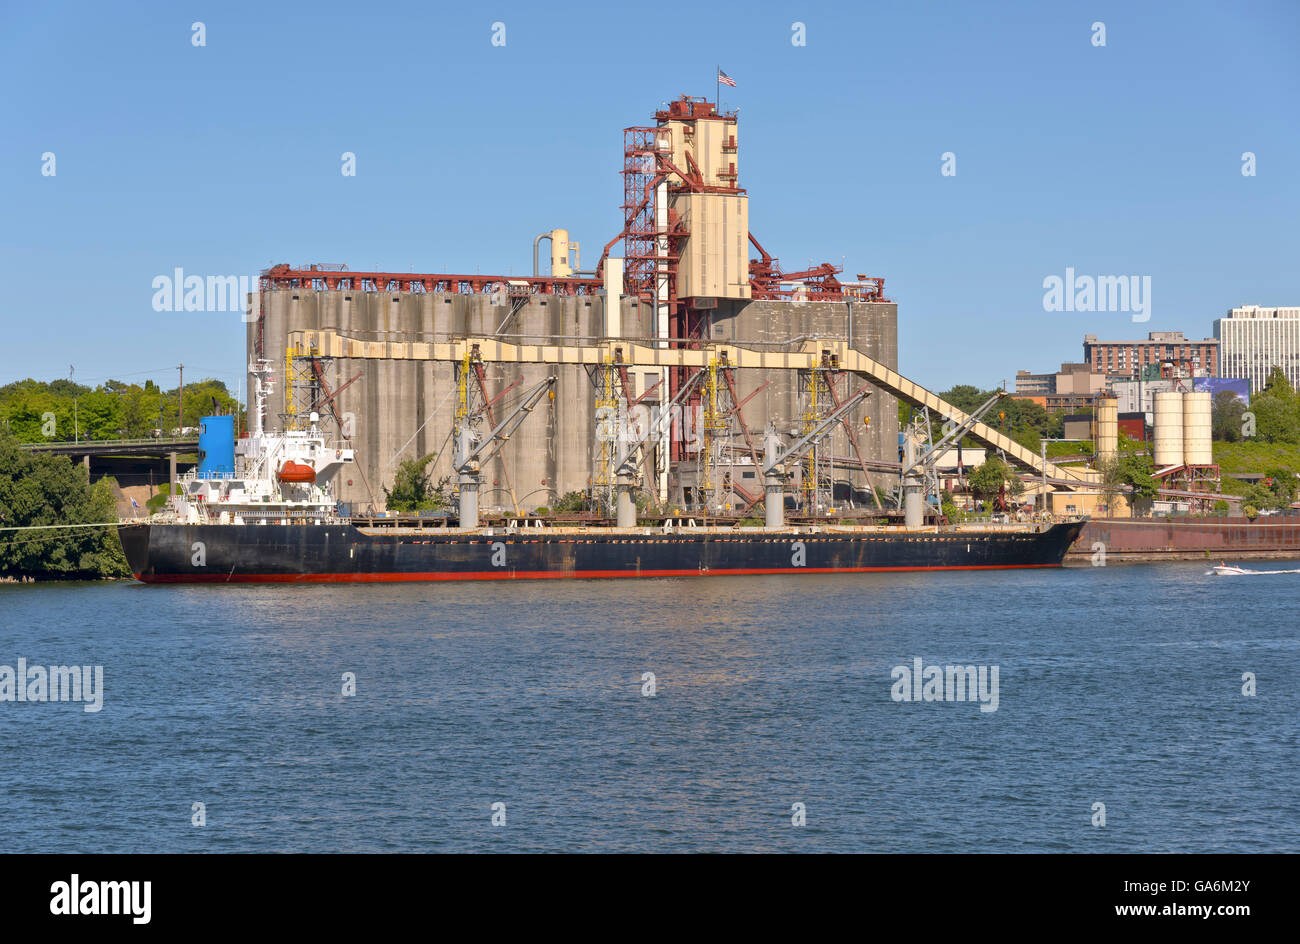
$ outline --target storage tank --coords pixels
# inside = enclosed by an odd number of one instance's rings
[[[1116,397],[1103,396],[1096,399],[1096,455],[1099,460],[1112,460],[1116,458],[1118,449],[1118,401]]]
[[[198,472],[200,476],[228,476],[234,474],[234,416],[209,416],[200,418],[198,447],[199,453]]]
[[[1209,465],[1213,463],[1212,439],[1212,394],[1208,391],[1184,393],[1183,408],[1183,462],[1188,465]]]
[[[570,265],[570,248],[569,231],[565,229],[555,229],[550,232],[551,252],[551,277],[556,278],[563,278],[572,276],[572,269]]]
[[[1154,458],[1157,469],[1183,464],[1183,394],[1175,391],[1156,392],[1154,399]]]

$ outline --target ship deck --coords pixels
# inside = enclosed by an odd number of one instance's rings
[[[684,519],[687,523],[668,526],[642,525],[632,528],[596,525],[550,524],[539,526],[496,526],[467,529],[443,525],[423,526],[406,524],[372,525],[368,520],[363,524],[354,520],[349,523],[363,534],[374,536],[459,536],[474,535],[489,536],[616,537],[671,536],[714,536],[721,537],[789,535],[887,536],[892,535],[952,535],[997,533],[1028,534],[1042,533],[1067,521],[995,523],[985,522],[927,526],[909,529],[903,526],[883,525],[800,524],[771,529],[761,526],[705,525],[689,523],[691,519]]]

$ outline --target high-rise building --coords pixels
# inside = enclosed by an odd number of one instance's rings
[[[1096,335],[1085,335],[1083,346],[1084,360],[1092,371],[1112,377],[1121,377],[1137,380],[1145,368],[1168,362],[1185,369],[1190,376],[1219,376],[1220,343],[1215,337],[1198,340],[1186,338],[1181,331],[1150,332],[1146,340],[1116,341],[1098,340]]]
[[[1293,387],[1300,385],[1300,307],[1267,307],[1248,305],[1230,309],[1225,317],[1215,320],[1214,332],[1222,347],[1222,375],[1250,379],[1252,394],[1263,388],[1273,367],[1280,367]]]

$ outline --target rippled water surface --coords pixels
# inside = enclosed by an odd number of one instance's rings
[[[140,584],[0,586],[0,665],[103,665],[104,708],[91,714],[74,704],[0,702],[0,810],[8,851],[747,851],[1297,851],[1300,847],[1297,733],[1300,729],[1300,574],[1239,578],[1207,576],[1204,563],[1033,571],[580,582],[516,582],[357,587],[147,587]],[[890,669],[920,656],[925,663],[998,666],[999,708],[982,713],[977,703],[894,702]],[[1243,672],[1257,676],[1258,695],[1242,696]],[[191,825],[193,803],[205,803],[207,826]],[[345,672],[357,674],[356,696],[341,695]],[[1092,826],[1093,803],[1105,803],[1106,827]],[[790,825],[795,803],[805,803],[807,826]],[[496,802],[505,803],[505,826],[490,823]],[[641,694],[646,672],[655,675],[655,697]]]

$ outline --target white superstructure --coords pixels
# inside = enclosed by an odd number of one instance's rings
[[[253,395],[254,407],[249,434],[236,441],[233,474],[207,474],[194,471],[179,477],[177,491],[158,518],[179,523],[255,525],[291,523],[333,523],[341,520],[333,493],[333,480],[339,471],[354,461],[353,450],[329,443],[319,428],[317,414],[312,413],[308,430],[273,433],[266,430],[266,404],[272,385],[270,366],[265,360],[250,364],[250,375],[254,377]]]

